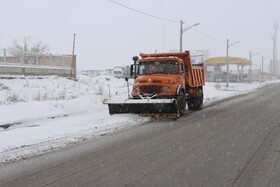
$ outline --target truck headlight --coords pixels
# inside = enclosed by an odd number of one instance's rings
[[[132,93],[135,94],[139,94],[139,88],[133,88],[133,89]]]

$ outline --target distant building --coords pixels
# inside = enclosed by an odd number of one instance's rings
[[[92,77],[97,77],[98,75],[98,70],[85,70],[80,73],[83,75],[84,75]]]
[[[113,69],[107,69],[105,70],[106,74],[106,75],[113,76]]]
[[[194,54],[201,54],[202,55],[204,60],[209,58],[209,50],[204,50],[200,49],[200,50],[191,51],[191,55]]]
[[[115,66],[113,70],[113,76],[116,78],[123,78],[124,74],[124,72],[125,68],[120,66]]]
[[[101,75],[105,75],[112,76],[116,78],[122,78],[127,77],[129,76],[129,72],[130,70],[129,66],[124,66],[126,67],[120,66],[116,66],[112,69],[98,70],[85,70],[80,73],[83,75],[84,75],[92,77],[96,77]]]
[[[106,70],[97,70],[98,74],[98,76],[101,75],[106,75]]]

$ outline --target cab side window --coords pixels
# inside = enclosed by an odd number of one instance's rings
[[[188,72],[189,68],[188,64],[186,64],[185,67],[185,71]]]
[[[184,74],[183,64],[180,64],[180,74]]]

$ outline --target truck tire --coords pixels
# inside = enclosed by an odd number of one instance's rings
[[[194,98],[190,98],[187,103],[189,111],[190,110],[194,110],[195,106],[194,108]]]
[[[199,88],[198,91],[198,95],[199,95],[196,99],[196,110],[201,110],[203,105],[203,92],[202,88]]]
[[[180,94],[176,97],[178,106],[178,108],[180,116],[182,116],[184,114],[186,106],[186,100],[185,95],[183,91],[180,91]]]
[[[202,88],[199,88],[198,91],[198,97],[194,97],[189,99],[187,105],[188,103],[188,109],[191,110],[201,110],[201,109],[203,105],[203,92]]]

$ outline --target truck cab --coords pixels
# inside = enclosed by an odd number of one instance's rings
[[[156,58],[150,57],[152,58],[145,58],[138,61],[136,71],[136,77],[133,88],[132,93],[133,98],[143,97],[164,98],[170,98],[176,96],[179,88],[185,93],[185,69],[183,61],[180,59],[175,57],[169,58]]]

